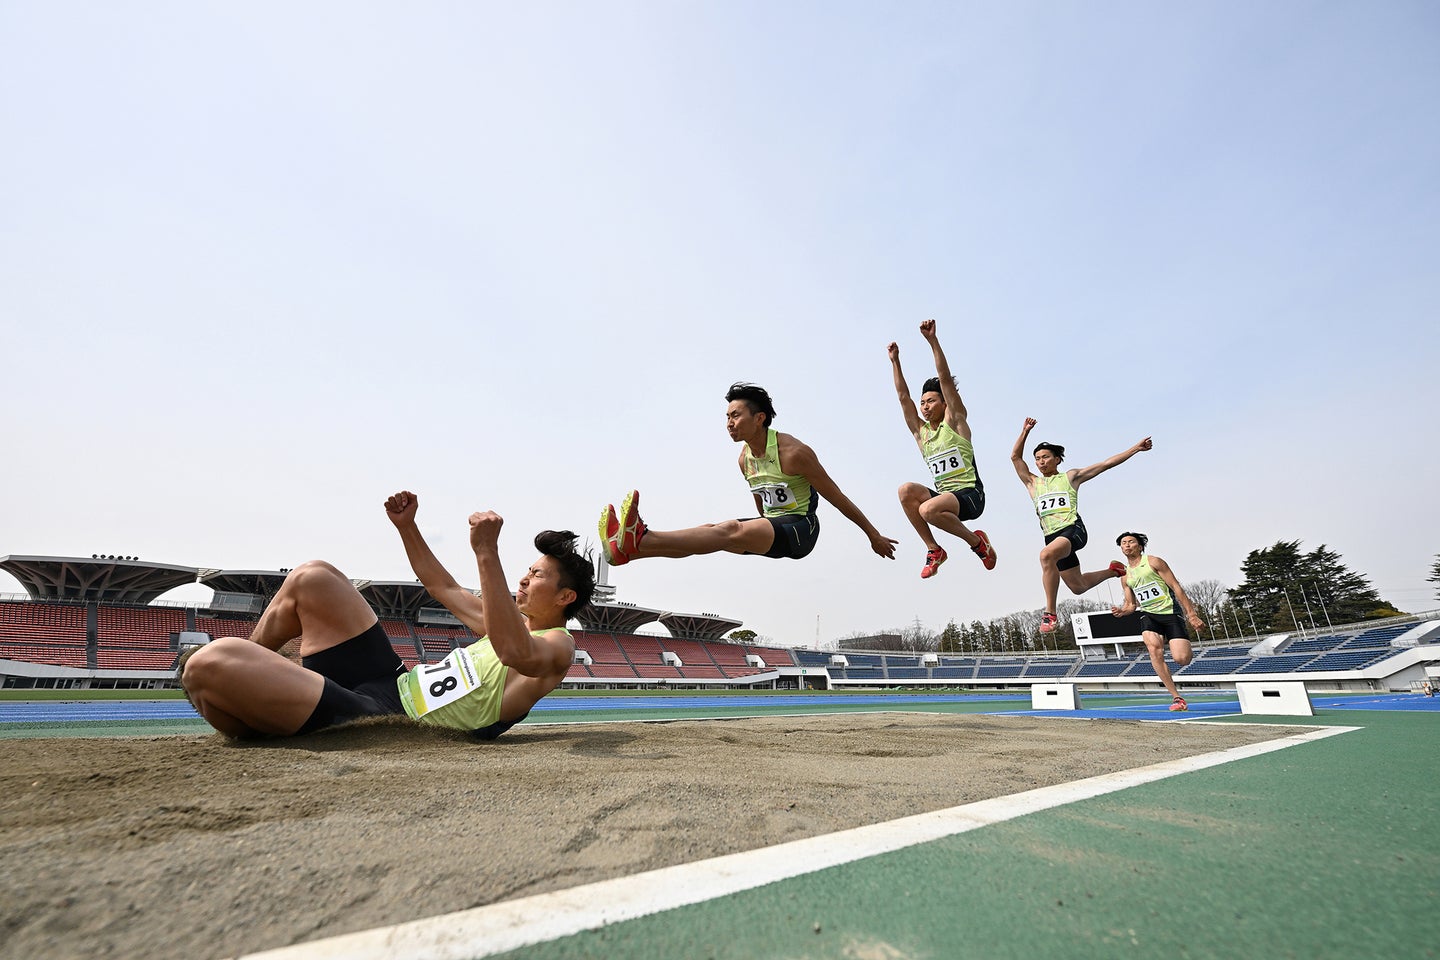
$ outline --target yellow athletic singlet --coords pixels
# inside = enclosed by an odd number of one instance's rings
[[[1032,489],[1032,498],[1044,534],[1051,534],[1073,524],[1078,517],[1078,493],[1070,483],[1067,473],[1062,471],[1050,477],[1036,476]]]
[[[920,433],[922,453],[930,470],[935,489],[940,492],[949,492],[975,486],[977,477],[972,443],[957,433],[946,422],[942,421],[932,430],[927,422],[921,422]]]
[[[402,706],[412,719],[445,727],[467,731],[485,728],[498,721],[508,668],[501,662],[487,636],[467,647],[457,649],[435,664],[420,664],[397,679]],[[532,636],[540,636],[550,631],[532,631]]]
[[[811,485],[804,476],[785,474],[780,470],[777,433],[773,428],[768,430],[765,454],[760,458],[752,457],[748,443],[744,454],[743,469],[752,492],[760,497],[765,517],[804,515],[813,512]]]
[[[1126,582],[1134,594],[1139,608],[1147,612],[1159,614],[1170,614],[1174,612],[1174,601],[1168,586],[1164,581],[1152,568],[1147,554],[1142,554],[1138,564],[1132,567],[1127,567]]]

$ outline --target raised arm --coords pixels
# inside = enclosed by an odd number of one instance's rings
[[[1034,418],[1026,418],[1021,431],[1012,449],[1011,462],[1021,482],[1029,489],[1034,478],[1025,458],[1025,447],[1027,439],[1037,422]]]
[[[1199,616],[1192,602],[1166,562],[1157,556],[1149,555],[1149,563],[1152,569],[1167,584],[1175,598],[1180,604],[1186,618],[1192,627],[1198,631],[1204,628],[1204,622]]]
[[[1077,487],[1082,483],[1126,461],[1139,452],[1151,450],[1153,445],[1150,436],[1124,451],[1098,463],[1082,468],[1078,468],[1069,472],[1071,485]]]
[[[484,633],[484,609],[482,601],[469,590],[461,586],[435,556],[420,532],[416,520],[418,497],[409,491],[401,491],[388,498],[385,503],[387,515],[399,533],[412,569],[430,595],[478,635]]]
[[[943,350],[939,343],[934,319],[928,319],[920,324],[921,333],[931,346],[938,378],[940,382],[942,395],[946,404],[946,424],[967,440],[973,439],[968,424],[968,412],[960,396]]]
[[[894,384],[907,428],[918,441],[921,421],[901,368],[898,344],[893,342],[888,345],[888,354],[891,364]]]
[[[792,437],[781,435],[785,438],[780,449],[781,468],[785,473],[803,475],[809,482],[813,490],[865,533],[874,552],[881,557],[893,559],[896,541],[882,536],[863,513],[840,489],[828,475],[811,448]]]
[[[504,520],[492,511],[473,513],[469,518],[471,546],[476,555],[482,596],[490,599],[485,605],[484,632],[502,663],[528,677],[540,677],[568,671],[571,653],[564,645],[550,640],[550,633],[537,637],[530,633],[526,619],[510,595],[498,552],[498,536]]]

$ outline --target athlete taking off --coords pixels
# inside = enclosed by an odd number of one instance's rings
[[[981,516],[985,505],[984,489],[975,462],[968,416],[936,334],[935,320],[930,319],[920,323],[920,332],[931,346],[937,375],[924,381],[918,408],[912,398],[901,368],[898,345],[892,342],[888,348],[894,383],[906,425],[920,449],[935,487],[909,481],[900,486],[898,494],[902,509],[928,549],[920,577],[932,578],[948,557],[932,531],[936,528],[963,540],[989,570],[996,566],[996,554],[983,530],[971,530],[964,524]]]
[[[1177,666],[1189,665],[1193,655],[1185,624],[1175,609],[1177,600],[1190,625],[1198,631],[1205,625],[1167,563],[1158,556],[1144,553],[1148,540],[1144,533],[1126,532],[1119,536],[1116,542],[1125,558],[1124,605],[1112,607],[1112,614],[1118,618],[1139,610],[1140,629],[1155,672],[1172,696],[1171,711],[1185,711],[1189,707],[1179,692],[1164,659],[1166,642]]]
[[[732,384],[727,393],[726,428],[732,440],[743,443],[737,463],[753,494],[759,517],[729,520],[675,531],[652,530],[640,519],[638,491],[632,491],[624,498],[618,513],[613,504],[604,507],[597,528],[610,565],[618,566],[637,559],[655,557],[677,558],[720,552],[798,559],[808,556],[818,540],[818,502],[824,498],[865,533],[875,554],[892,560],[896,541],[883,536],[832,480],[811,448],[791,435],[777,432],[772,426],[776,411],[766,389],[744,382]]]
[[[1061,472],[1059,468],[1064,458],[1064,446],[1048,443],[1037,444],[1033,452],[1038,475],[1031,472],[1024,460],[1024,446],[1037,421],[1028,417],[1012,450],[1012,464],[1031,497],[1045,537],[1045,545],[1039,556],[1046,603],[1039,630],[1047,634],[1057,627],[1056,607],[1059,581],[1063,580],[1073,594],[1082,594],[1105,580],[1125,575],[1125,566],[1117,561],[1110,564],[1108,569],[1086,573],[1080,572],[1078,554],[1089,538],[1078,510],[1078,489],[1081,484],[1124,462],[1137,453],[1153,448],[1149,436],[1125,451],[1093,465]]]

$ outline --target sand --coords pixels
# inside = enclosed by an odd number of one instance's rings
[[[857,715],[518,727],[492,744],[395,721],[372,721],[287,740],[239,743],[211,736],[5,741],[0,751],[0,957],[225,957],[458,910],[876,822],[1284,735],[1288,728],[894,713]]]

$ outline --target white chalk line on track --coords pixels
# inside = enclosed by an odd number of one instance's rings
[[[972,830],[1150,782],[1288,748],[1361,728],[1350,726],[1319,727],[1303,733],[967,804],[957,807],[504,902],[455,913],[247,955],[242,960],[474,960],[612,924],[702,902]]]

